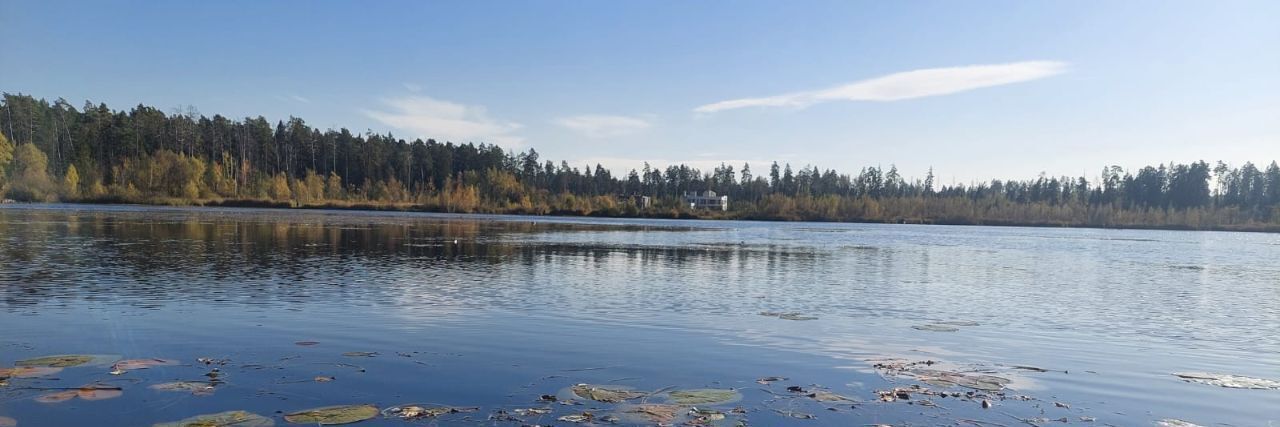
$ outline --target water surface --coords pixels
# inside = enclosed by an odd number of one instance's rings
[[[721,425],[969,425],[965,419],[1019,426],[1064,418],[1070,424],[1150,425],[1162,419],[1243,426],[1280,424],[1280,390],[1229,389],[1181,381],[1173,372],[1204,371],[1277,379],[1280,371],[1280,235],[1245,233],[602,219],[231,209],[10,205],[0,207],[0,367],[51,353],[175,359],[181,364],[111,375],[104,365],[74,367],[44,378],[12,379],[0,391],[0,413],[26,425],[137,426],[239,408],[283,421],[280,413],[333,404],[370,403],[383,408],[413,402],[480,409],[426,420],[374,419],[360,425],[520,425],[488,419],[495,411],[548,406],[554,413],[523,420],[529,424],[567,424],[556,417],[588,411],[601,418],[620,406],[583,400],[579,406],[537,401],[579,383],[615,385],[646,391],[692,388],[734,388],[743,399],[714,407],[731,415]],[[964,393],[974,390],[931,385],[874,369],[875,362],[887,360],[937,361],[942,368],[1006,377],[1009,388],[977,399],[915,395],[911,401],[879,402],[877,391],[916,385]],[[51,389],[92,383],[120,386],[121,398],[40,403],[34,399]],[[201,380],[215,366],[224,382],[208,397],[152,390],[147,385],[176,380]],[[818,402],[786,386],[839,393],[858,402]],[[912,329],[935,322],[960,322],[955,333]],[[816,320],[787,320],[761,313],[798,313]],[[755,381],[770,375],[788,378],[766,386]],[[343,356],[348,352],[372,352],[374,357]]]

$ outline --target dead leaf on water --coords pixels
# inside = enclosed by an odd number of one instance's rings
[[[40,403],[59,403],[74,399],[79,395],[76,390],[69,390],[67,391],[63,391],[45,394],[36,397],[34,400]]]
[[[1200,425],[1185,421],[1177,419],[1164,419],[1156,422],[1156,426],[1161,427],[1202,427]]]
[[[273,427],[275,424],[272,419],[259,415],[243,411],[236,410],[212,414],[200,415],[184,419],[180,421],[154,424],[153,427]]]
[[[335,380],[335,377],[331,376],[318,376],[314,378],[315,383],[316,382],[330,382]]]
[[[113,375],[115,370],[123,373],[124,371],[146,369],[156,366],[169,366],[178,364],[178,361],[165,359],[152,358],[150,359],[133,359],[118,361],[112,365]]]
[[[688,390],[679,390],[673,391],[668,394],[669,401],[677,404],[686,405],[703,405],[720,404],[733,402],[741,399],[742,395],[738,391],[727,389],[692,389]]]
[[[584,423],[592,421],[594,417],[590,412],[584,412],[580,414],[574,414],[562,416],[558,418],[559,421],[575,423]]]
[[[669,425],[673,423],[682,409],[680,405],[664,404],[641,404],[637,405],[630,405],[619,408],[618,413],[621,419],[629,423],[644,424]]]
[[[787,377],[769,376],[771,377],[764,377],[756,380],[757,384],[768,385],[774,382],[780,381],[784,381],[788,379]]]
[[[1227,374],[1215,373],[1193,372],[1186,373],[1174,373],[1174,375],[1188,382],[1197,383],[1229,388],[1254,389],[1280,389],[1280,381]]]
[[[586,399],[609,403],[616,403],[639,398],[646,396],[646,393],[635,391],[621,387],[584,384],[577,384],[569,389],[576,396]]]
[[[923,331],[940,332],[955,332],[960,330],[957,327],[940,324],[926,324],[922,325],[916,325],[911,327],[914,329]]]
[[[55,374],[64,370],[60,367],[34,366],[18,366],[11,368],[0,368],[0,379],[11,378],[31,378]]]
[[[370,419],[380,414],[378,408],[372,405],[340,405],[316,408],[286,414],[284,418],[287,422],[295,424],[336,425],[353,423]]]

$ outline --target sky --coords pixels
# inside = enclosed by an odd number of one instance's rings
[[[455,142],[495,143],[512,150],[536,149],[543,159],[566,160],[577,167],[599,163],[615,171],[681,162],[708,170],[722,162],[764,173],[772,161],[856,173],[863,167],[896,165],[904,176],[920,178],[932,167],[941,183],[966,183],[994,178],[1030,178],[1040,174],[1095,177],[1108,164],[1132,168],[1167,162],[1213,161],[1267,163],[1280,157],[1280,6],[1278,1],[569,1],[120,1],[0,0],[0,91],[126,109],[141,103],[168,110],[190,105],[205,115],[264,116],[273,121],[297,115],[313,126]]]

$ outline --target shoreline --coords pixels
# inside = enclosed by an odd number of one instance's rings
[[[429,208],[423,205],[406,204],[350,203],[336,203],[312,204],[297,206],[290,202],[248,199],[205,200],[183,203],[143,203],[115,198],[102,198],[90,200],[52,202],[53,204],[110,206],[117,205],[168,207],[205,207],[279,209],[325,211],[414,212],[459,215],[504,215],[538,217],[579,218],[655,219],[722,221],[787,222],[924,225],[1089,229],[1110,230],[1144,230],[1266,233],[1280,233],[1280,224],[1247,224],[1231,227],[1196,227],[1179,224],[1136,224],[1104,225],[1081,223],[1062,223],[1027,221],[988,220],[978,221],[953,221],[929,219],[902,219],[894,221],[821,219],[793,219],[746,215],[734,215],[733,211],[712,215],[700,215],[696,212],[682,211],[670,212],[641,212],[635,215],[584,214],[572,211],[555,211],[543,214],[518,211],[498,211],[460,212]],[[5,201],[9,205],[32,205],[38,203]]]

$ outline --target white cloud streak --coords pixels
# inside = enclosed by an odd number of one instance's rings
[[[579,115],[557,119],[555,123],[565,128],[582,134],[590,138],[610,138],[630,135],[649,128],[653,125],[646,120],[634,117],[611,115]]]
[[[413,137],[461,143],[472,142],[484,142],[502,145],[506,148],[521,145],[525,139],[512,133],[523,127],[520,123],[503,121],[492,118],[483,106],[470,106],[424,96],[415,95],[383,99],[388,111],[364,110],[365,115],[387,125],[411,133]]]
[[[736,99],[717,102],[700,106],[693,110],[698,113],[712,113],[734,109],[754,107],[782,107],[803,108],[819,103],[833,101],[894,101],[951,94],[982,88],[1035,80],[1067,72],[1068,64],[1056,61],[1025,61],[1010,63],[923,69],[900,72],[820,90],[794,92],[775,96]]]

